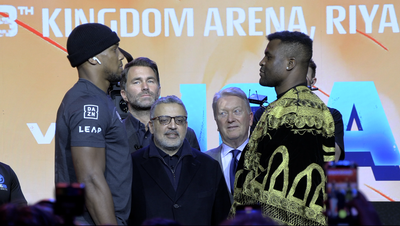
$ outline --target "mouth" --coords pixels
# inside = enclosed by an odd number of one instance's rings
[[[149,93],[146,93],[139,96],[143,97],[151,97],[153,96]]]
[[[227,128],[228,130],[232,130],[238,128],[240,126],[228,126]]]
[[[171,139],[175,139],[175,138],[179,137],[179,134],[175,132],[168,132],[164,134],[166,135],[165,136]]]

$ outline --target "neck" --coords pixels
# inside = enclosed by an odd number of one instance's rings
[[[246,138],[240,140],[238,139],[234,140],[230,140],[227,142],[223,141],[223,143],[224,143],[230,147],[236,149],[244,143],[247,139],[247,137],[244,137]]]
[[[129,106],[129,111],[132,115],[134,117],[146,126],[146,132],[148,129],[148,124],[150,120],[150,109],[148,110],[142,110],[134,109],[133,107]]]
[[[171,156],[175,155],[178,151],[180,149],[172,151],[168,150],[165,150],[161,149],[161,150],[170,156]]]
[[[79,78],[85,79],[91,82],[96,86],[102,90],[106,93],[110,85],[110,82],[102,77],[98,71],[96,70],[91,69],[85,65],[82,65],[78,67],[78,72]]]

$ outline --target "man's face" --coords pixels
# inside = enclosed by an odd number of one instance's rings
[[[120,81],[122,70],[123,72],[123,65],[122,61],[124,58],[123,54],[120,52],[119,47],[118,49],[119,44],[114,44],[108,48],[97,55],[97,57],[100,61],[104,69],[104,71],[107,77],[105,78],[110,82],[116,82]]]
[[[309,87],[313,87],[315,84],[317,79],[316,78],[315,76],[314,78],[312,77],[313,69],[310,67],[308,67],[308,70],[306,78],[307,82],[307,86]]]
[[[156,76],[155,72],[149,67],[143,66],[134,66],[129,69],[127,76],[126,86],[125,90],[121,90],[121,95],[126,102],[133,108],[136,109],[149,110],[152,104],[159,98],[160,92],[160,87],[158,82]]]
[[[214,116],[223,142],[231,147],[236,148],[242,144],[249,136],[249,129],[252,124],[253,118],[253,113],[248,111],[247,107],[248,103],[236,96],[222,96],[217,102],[217,106],[216,111]]]
[[[285,59],[281,50],[280,52],[281,44],[280,46],[281,40],[275,39],[270,41],[267,46],[264,53],[265,55],[259,64],[261,68],[260,69],[260,78],[259,83],[263,86],[274,87],[279,86],[282,82],[283,78],[283,74],[286,68]]]
[[[168,124],[164,125],[160,123],[158,119],[155,119],[149,122],[149,128],[154,137],[155,145],[166,153],[171,152],[178,151],[182,145],[184,141],[186,134],[188,126],[186,120],[179,125],[179,123],[176,123],[176,119],[172,119]],[[181,105],[174,103],[163,103],[158,105],[154,111],[154,117],[165,116],[175,117],[178,116],[187,116],[185,110]]]

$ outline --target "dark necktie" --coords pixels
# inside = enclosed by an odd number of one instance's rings
[[[235,150],[237,149],[231,151],[231,152],[233,156],[232,161],[231,159],[230,170],[230,180],[231,192],[233,195],[234,187],[235,175],[238,163],[237,156],[240,152],[240,150]]]

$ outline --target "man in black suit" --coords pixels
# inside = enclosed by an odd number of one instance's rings
[[[141,148],[148,146],[152,138],[152,136],[148,128],[148,124],[150,120],[150,106],[159,98],[161,89],[158,67],[156,63],[150,59],[145,57],[139,57],[125,65],[125,68],[121,76],[120,87],[121,85],[121,96],[126,101],[129,111],[127,118],[124,121],[131,153],[132,153]],[[189,127],[186,138],[194,149],[200,150],[199,144],[194,131]]]
[[[214,114],[214,118],[217,124],[217,127],[222,139],[222,144],[215,148],[207,151],[206,153],[215,159],[219,162],[229,189],[231,192],[230,197],[233,204],[233,198],[234,174],[235,168],[232,166],[235,160],[237,161],[240,159],[241,153],[249,141],[249,129],[252,124],[253,118],[253,114],[250,107],[249,101],[245,93],[240,88],[234,87],[230,87],[217,92],[214,96],[212,105]],[[237,155],[233,154],[236,149]]]
[[[154,218],[163,218],[175,220],[184,225],[216,225],[226,219],[230,206],[229,193],[221,170],[217,161],[191,147],[185,138],[187,130],[187,111],[181,100],[175,96],[167,96],[156,100],[150,111],[149,129],[153,136],[149,146],[139,150],[132,154],[133,166],[132,207],[130,218],[130,224],[140,225],[144,220]]]

